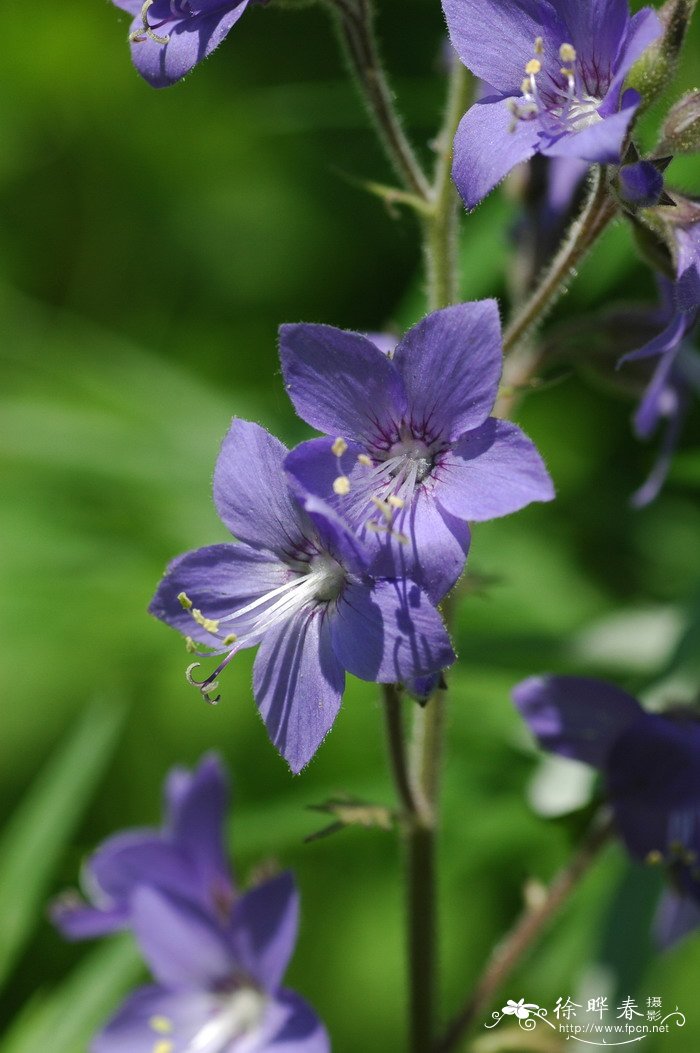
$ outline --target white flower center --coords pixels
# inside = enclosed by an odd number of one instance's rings
[[[217,1006],[212,1017],[195,1035],[185,1048],[184,1053],[224,1053],[231,1042],[249,1033],[259,1027],[264,1015],[267,999],[262,993],[251,988],[242,988],[232,994],[217,1000]]]

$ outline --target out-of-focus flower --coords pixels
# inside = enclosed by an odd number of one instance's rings
[[[592,163],[618,163],[629,128],[642,98],[638,92],[622,90],[628,72],[647,47],[661,34],[662,26],[655,12],[648,7],[630,17],[627,0],[513,0],[505,5],[501,0],[442,0],[451,40],[463,63],[495,91],[472,106],[461,121],[455,140],[454,178],[467,207],[472,208],[518,163],[538,154],[576,158]]]
[[[671,885],[661,904],[657,922],[657,935],[667,945],[700,920],[700,724],[694,718],[653,714],[645,711],[633,697],[605,682],[587,678],[546,676],[527,679],[514,688],[514,701],[541,746],[548,751],[589,764],[602,773],[618,832],[633,858],[665,867]]]
[[[439,615],[423,591],[411,580],[374,576],[369,573],[370,554],[344,520],[319,498],[290,487],[284,469],[287,448],[258,425],[236,419],[225,438],[214,474],[214,497],[219,516],[240,543],[214,545],[185,554],[172,562],[149,607],[153,614],[193,640],[226,655],[212,674],[196,684],[207,699],[216,689],[216,677],[241,649],[260,645],[254,667],[253,690],[271,739],[295,773],[308,763],[335,720],[343,694],[346,671],[368,681],[397,682],[432,673],[454,662],[454,653]]]
[[[405,334],[390,357],[361,335],[321,325],[286,325],[280,329],[280,355],[287,390],[300,417],[327,435],[301,444],[288,457],[287,468],[305,488],[332,502],[379,552],[372,571],[414,577],[436,603],[449,591],[463,569],[470,537],[466,521],[483,521],[513,512],[534,501],[548,501],[554,497],[552,482],[534,445],[514,424],[488,417],[496,398],[502,363],[500,323],[496,301],[488,300],[450,307],[430,314]]]
[[[184,77],[194,66],[205,58],[220,44],[248,7],[265,0],[144,0],[112,0],[116,5],[134,16],[129,35],[133,62],[139,73],[155,88],[167,87]]]
[[[234,891],[224,846],[223,827],[228,800],[227,780],[218,759],[211,755],[204,758],[192,773],[178,767],[171,771],[165,785],[165,820],[161,830],[129,830],[107,839],[89,859],[84,869],[83,882],[89,903],[70,893],[60,897],[52,907],[52,920],[68,939],[90,938],[128,927],[131,923],[133,895],[138,888],[147,887],[186,898],[206,910],[226,910],[233,899]]]

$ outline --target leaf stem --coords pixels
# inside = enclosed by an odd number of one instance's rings
[[[473,1022],[479,1017],[515,967],[541,936],[595,861],[613,833],[613,823],[608,813],[601,813],[593,823],[587,835],[570,861],[560,870],[536,906],[527,906],[512,929],[495,949],[479,982],[434,1048],[435,1053],[448,1053],[455,1048]]]

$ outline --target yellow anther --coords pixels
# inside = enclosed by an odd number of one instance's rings
[[[175,1047],[173,1042],[169,1040],[157,1040],[153,1048],[153,1053],[172,1053]]]
[[[534,48],[535,54],[543,54],[544,50],[544,42],[542,37],[538,36],[535,40],[534,44]]]
[[[521,84],[521,93],[526,96],[530,94],[531,88],[531,84],[529,78],[524,78]],[[513,107],[510,108],[513,109]]]
[[[395,495],[390,495],[388,498],[388,504],[394,508],[399,509],[403,508],[405,504],[404,500],[399,497]]]
[[[572,63],[576,61],[577,54],[575,49],[570,43],[563,43],[559,50],[559,56],[562,62],[568,63]]]
[[[340,496],[345,496],[350,492],[351,486],[349,478],[346,476],[338,476],[333,483],[333,489],[334,493]]]
[[[337,457],[342,456],[347,450],[347,442],[341,437],[337,437],[333,443],[331,449],[333,454]]]
[[[150,1018],[149,1024],[152,1030],[161,1033],[167,1033],[171,1032],[173,1028],[173,1024],[172,1020],[165,1016],[157,1015]]]
[[[225,646],[229,646],[236,642],[238,638],[236,634],[234,633],[228,635],[224,638],[223,642]]]
[[[560,74],[567,78],[573,82],[573,78],[574,76],[573,72],[570,68],[566,67],[560,67]]]
[[[357,459],[359,463],[366,467],[372,467],[372,461],[370,457],[366,454],[363,453],[358,455]]]
[[[647,855],[645,860],[647,864],[652,865],[659,865],[663,863],[663,857],[662,853],[658,850],[651,850]]]
[[[196,650],[196,644],[192,637],[188,636],[185,638],[185,642],[186,650],[190,653],[194,653]]]
[[[525,67],[525,73],[531,76],[538,74],[541,70],[541,63],[538,59],[534,59],[529,60]]]
[[[191,614],[196,623],[204,629],[212,634],[216,634],[219,629],[219,620],[208,618],[198,609],[192,609]]]
[[[190,610],[193,606],[192,602],[184,591],[179,593],[177,598],[184,610]]]

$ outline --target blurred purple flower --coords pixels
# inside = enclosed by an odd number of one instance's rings
[[[700,394],[700,356],[690,344],[688,337],[697,320],[700,303],[692,291],[698,273],[691,264],[684,271],[685,281],[673,283],[662,277],[658,279],[662,300],[661,308],[652,315],[663,328],[660,333],[642,347],[623,356],[620,363],[657,357],[658,363],[634,416],[635,433],[642,439],[648,439],[663,420],[667,423],[657,459],[648,478],[633,496],[632,501],[636,507],[644,507],[657,497],[667,477],[693,394]]]
[[[229,795],[226,777],[216,756],[208,755],[192,773],[178,767],[171,771],[165,784],[165,820],[161,830],[131,830],[116,835],[106,840],[89,859],[84,869],[83,880],[90,904],[71,894],[60,897],[51,908],[52,920],[68,939],[93,938],[131,925],[133,897],[138,888],[147,887],[187,898],[204,910],[225,912],[234,898],[233,884],[226,857],[223,830]]]
[[[256,424],[235,419],[223,443],[214,476],[214,498],[220,517],[240,543],[214,545],[182,555],[171,564],[150,606],[150,612],[196,642],[226,655],[214,672],[202,682],[194,681],[206,698],[216,690],[215,679],[240,649],[260,645],[254,668],[253,690],[271,739],[296,774],[309,762],[335,720],[343,694],[346,671],[366,680],[390,683],[428,674],[454,662],[454,654],[439,614],[416,584],[407,580],[378,579],[369,574],[369,553],[347,525],[323,500],[290,487],[284,469],[287,448]]]
[[[112,0],[116,5],[134,16],[129,37],[133,62],[139,73],[154,87],[158,88],[172,85],[183,77],[218,46],[250,5],[265,0],[145,0]]]
[[[461,121],[455,140],[454,178],[467,207],[472,209],[518,163],[538,154],[576,158],[592,163],[616,163],[641,98],[634,90],[621,91],[630,67],[661,33],[661,22],[649,7],[630,17],[627,0],[495,0],[442,0],[452,44],[466,66],[495,90],[472,106]]]
[[[596,767],[603,775],[618,832],[634,859],[665,866],[670,883],[657,917],[657,935],[666,946],[700,921],[700,870],[697,863],[700,850],[700,724],[693,719],[647,713],[632,696],[602,681],[577,677],[547,676],[530,678],[517,685],[513,692],[515,703],[542,747],[549,751]]]
[[[487,300],[445,308],[424,318],[401,339],[393,355],[387,355],[362,335],[321,325],[285,325],[280,330],[280,356],[287,390],[300,417],[328,436],[303,443],[290,454],[286,467],[306,489],[333,502],[378,552],[372,569],[377,573],[409,575],[437,602],[449,591],[463,569],[470,538],[467,520],[482,521],[513,512],[534,501],[554,498],[553,484],[534,445],[515,425],[488,416],[496,398],[502,362],[500,325],[496,301]]]
[[[192,903],[141,885],[133,896],[132,925],[136,940],[157,983],[137,990],[126,1001],[91,1044],[91,1053],[231,1053],[329,1053],[328,1035],[313,1011],[296,993],[280,986],[296,941],[298,924],[298,897],[291,874],[285,873],[247,892],[219,919],[201,911]]]

